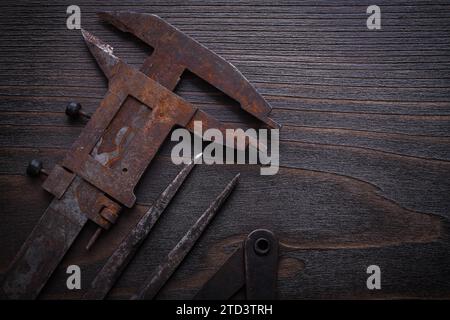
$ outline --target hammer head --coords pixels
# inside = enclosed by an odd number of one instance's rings
[[[154,53],[145,61],[141,71],[171,90],[174,89],[182,73],[188,70],[237,101],[244,110],[263,122],[271,128],[280,128],[278,124],[268,116],[272,109],[268,103],[239,71],[231,64],[176,28],[155,15],[132,12],[118,11],[120,12],[104,12],[97,14],[103,19],[123,31],[131,33],[155,49]]]

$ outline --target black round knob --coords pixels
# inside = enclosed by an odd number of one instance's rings
[[[72,118],[77,118],[80,116],[81,112],[81,104],[77,102],[70,102],[67,106],[65,111],[66,115]]]
[[[27,170],[28,171],[26,171],[28,175],[33,176],[37,176],[41,173],[43,165],[41,161],[34,159],[33,160],[32,159],[28,165]]]

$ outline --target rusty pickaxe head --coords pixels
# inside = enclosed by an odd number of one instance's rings
[[[239,71],[231,64],[213,52],[156,15],[132,12],[118,11],[120,12],[104,12],[97,14],[103,19],[123,31],[128,32],[136,36],[154,49],[153,54],[147,58],[140,70],[170,90],[174,89],[184,71],[188,70],[238,102],[241,108],[266,124],[269,128],[280,128],[279,124],[268,117],[272,109],[268,103]]]

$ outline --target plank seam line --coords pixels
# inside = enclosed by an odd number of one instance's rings
[[[398,132],[391,132],[375,131],[369,130],[355,129],[335,127],[319,127],[299,125],[288,124],[282,126],[284,127],[303,128],[315,130],[333,131],[334,130],[345,131],[356,132],[367,133],[376,135],[380,135],[397,136],[400,138],[406,137],[407,138],[425,138],[431,140],[448,140],[443,142],[450,142],[450,136],[436,136],[424,135],[410,134]]]
[[[397,157],[403,158],[407,158],[414,161],[421,161],[430,162],[439,165],[450,165],[450,160],[444,160],[432,158],[426,158],[415,156],[399,154],[397,153],[379,150],[366,147],[331,144],[323,143],[314,143],[294,140],[288,139],[280,139],[280,142],[285,142],[294,144],[315,145],[334,148],[341,149],[351,149],[356,152],[363,150],[370,152]]]

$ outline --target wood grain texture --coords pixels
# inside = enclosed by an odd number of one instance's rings
[[[377,1],[382,11],[382,30],[368,32],[366,24],[368,1],[222,1],[108,1],[107,5],[81,0],[82,26],[113,46],[118,56],[138,68],[152,48],[98,20],[95,13],[102,10],[130,10],[157,14],[233,63],[257,88],[272,105],[274,120],[282,124],[280,152],[281,168],[276,176],[259,176],[259,167],[250,165],[198,166],[192,173],[110,295],[111,299],[128,298],[170,250],[235,173],[241,172],[241,183],[191,253],[159,294],[160,299],[190,298],[227,258],[249,231],[258,228],[271,228],[283,243],[295,249],[281,258],[279,276],[279,297],[287,299],[320,298],[450,298],[450,3],[446,1]],[[93,112],[106,91],[106,80],[90,55],[78,30],[67,30],[65,25],[67,1],[56,1],[46,4],[35,1],[2,1],[0,8],[0,241],[0,273],[3,273],[51,199],[40,187],[40,181],[25,177],[25,167],[31,158],[40,158],[49,169],[60,160],[82,130],[83,122],[69,122],[64,113],[66,102],[78,100],[87,112]],[[171,142],[166,142],[137,188],[138,205],[122,215],[118,224],[88,253],[83,249],[95,225],[87,225],[42,293],[41,298],[71,299],[83,296],[83,291],[68,291],[65,285],[67,264],[79,264],[83,271],[82,286],[86,287],[120,241],[179,169],[169,161]],[[176,89],[177,93],[222,121],[249,126],[256,122],[237,110],[235,102],[188,72]],[[382,272],[382,290],[370,291],[366,288],[366,267],[372,264],[380,265]]]

